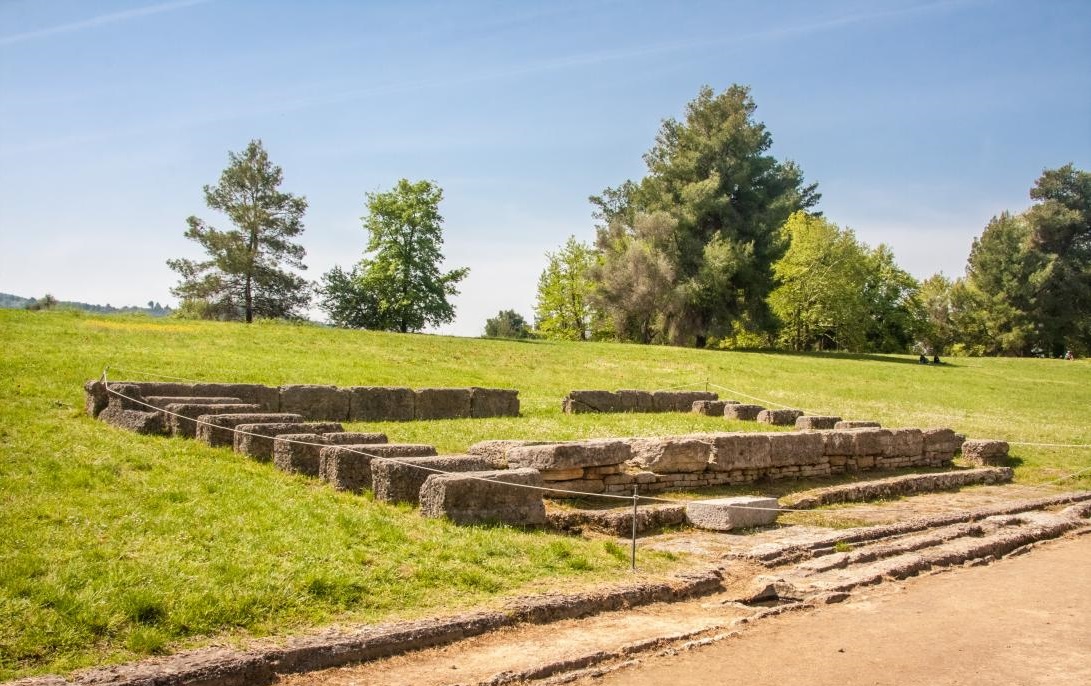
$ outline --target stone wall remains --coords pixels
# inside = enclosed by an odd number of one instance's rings
[[[703,391],[648,391],[623,389],[615,391],[595,390],[572,390],[562,401],[562,408],[565,413],[612,413],[635,412],[693,412],[695,402],[719,400],[717,394]]]
[[[504,470],[482,471],[453,474],[431,474],[420,489],[420,506],[422,515],[432,517],[445,517],[458,524],[502,523],[525,526],[541,525],[547,523],[542,492],[533,488],[522,488],[517,486],[542,487],[544,482],[538,470],[526,468]]]

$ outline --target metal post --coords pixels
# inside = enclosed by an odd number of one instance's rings
[[[634,483],[633,492],[632,530],[631,547],[631,567],[632,571],[636,572],[636,548],[637,526],[638,488]]]

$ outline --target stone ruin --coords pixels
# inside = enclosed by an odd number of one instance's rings
[[[642,494],[771,480],[828,476],[848,472],[917,467],[948,467],[965,440],[950,429],[884,429],[871,422],[845,422],[836,417],[809,416],[795,410],[771,410],[722,400],[709,393],[624,391],[608,394],[645,411],[682,411],[731,413],[740,409],[773,425],[791,424],[806,429],[786,432],[725,432],[650,438],[599,439],[563,442],[496,440],[477,443],[464,455],[439,456],[433,445],[391,444],[382,432],[345,432],[341,421],[369,417],[511,416],[518,413],[517,391],[494,389],[411,389],[367,387],[299,386],[268,387],[256,384],[173,384],[138,382],[113,382],[109,387],[133,400],[108,393],[101,382],[86,383],[88,412],[110,423],[144,433],[181,436],[227,447],[285,471],[322,479],[336,489],[359,493],[369,489],[380,502],[406,502],[419,506],[423,514],[468,524],[498,522],[516,525],[540,525],[546,522],[544,499],[569,499],[598,494],[628,496],[636,489]],[[721,530],[773,523],[777,503],[728,498],[686,505],[686,522]],[[1007,455],[1007,444],[996,441],[969,441],[965,452],[970,460],[1000,462]],[[566,398],[566,411],[579,413],[580,394]],[[140,400],[176,414],[170,415],[146,407]]]
[[[572,390],[562,401],[562,408],[565,413],[573,414],[582,413],[667,412],[691,412],[695,402],[719,400],[716,393],[697,391],[654,391],[632,390],[603,391],[598,390]]]

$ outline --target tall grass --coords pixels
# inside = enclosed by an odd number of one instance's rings
[[[152,654],[210,638],[290,632],[334,620],[380,620],[467,605],[517,591],[626,576],[626,559],[608,543],[500,527],[458,527],[360,496],[337,493],[316,483],[193,441],[137,436],[84,416],[81,383],[111,366],[110,378],[140,378],[140,372],[210,381],[430,386],[495,386],[520,388],[524,415],[518,418],[373,424],[396,441],[433,443],[449,454],[482,439],[652,435],[754,427],[690,414],[563,416],[559,399],[571,388],[659,388],[708,382],[777,403],[901,426],[949,425],[972,436],[1043,442],[1091,443],[1091,366],[1084,361],[959,359],[942,366],[920,366],[910,357],[731,353],[630,345],[500,341],[346,331],[276,323],[245,325],[94,316],[77,313],[0,311],[0,675],[0,679]],[[1091,450],[1015,447],[1020,482],[1046,481],[1091,466]],[[655,572],[673,564],[662,556],[642,554],[642,567]],[[1091,486],[1091,473],[1071,484]]]

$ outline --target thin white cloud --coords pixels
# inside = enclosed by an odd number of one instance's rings
[[[0,37],[0,46],[6,46],[53,36],[78,32],[137,18],[174,11],[209,2],[212,0],[176,0],[174,1],[106,14],[79,21]]]

